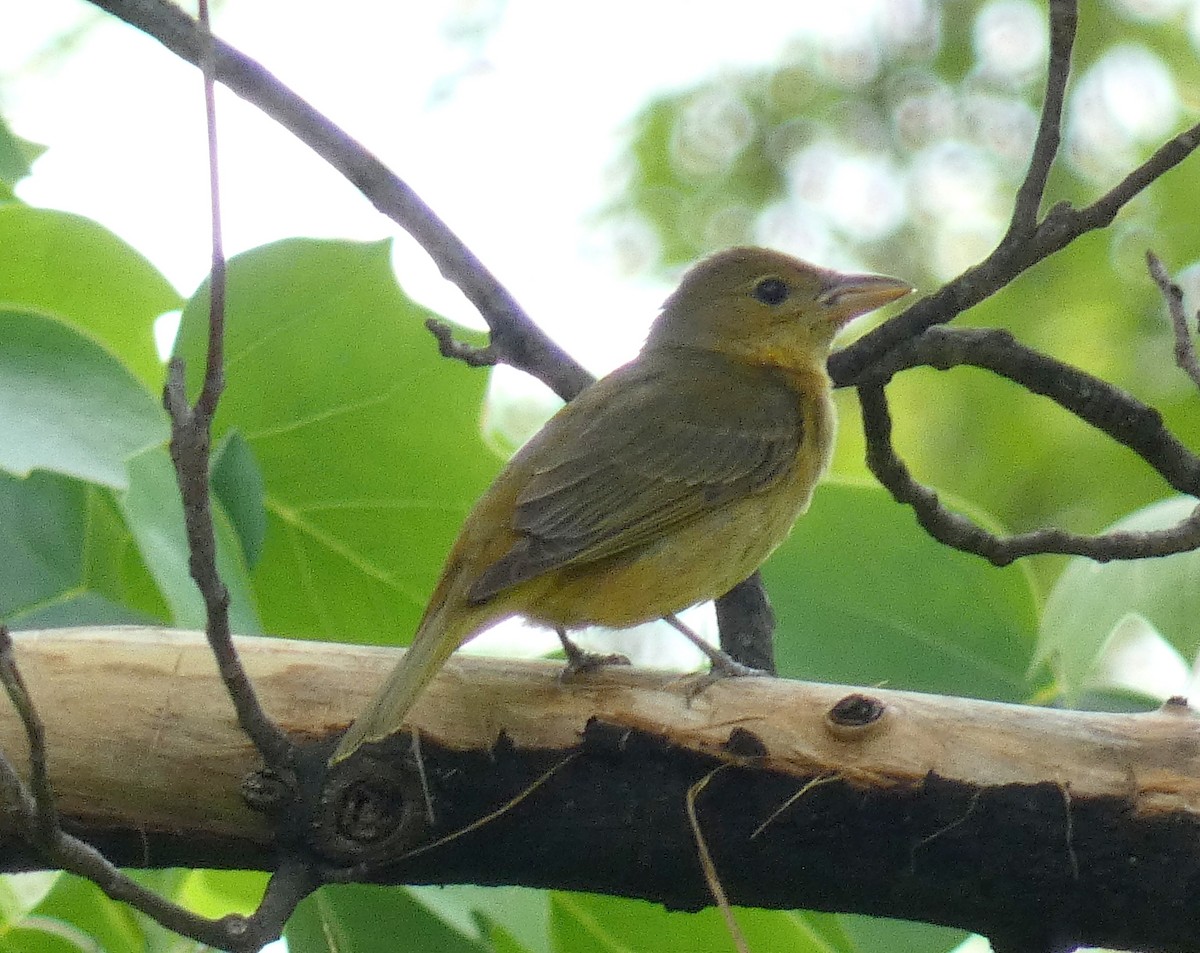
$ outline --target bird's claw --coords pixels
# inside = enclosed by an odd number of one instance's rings
[[[775,677],[773,672],[745,665],[721,653],[722,659],[714,658],[709,671],[687,676],[680,680],[689,682],[685,694],[689,705],[702,693],[714,684],[729,678],[752,677]]]
[[[631,665],[628,657],[619,653],[607,654],[590,653],[576,648],[574,653],[569,653],[567,662],[559,676],[560,682],[567,682],[573,680],[576,676],[589,673],[604,667],[614,665]]]

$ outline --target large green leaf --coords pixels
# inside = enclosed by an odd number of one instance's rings
[[[122,904],[113,903],[91,882],[67,873],[56,878],[50,890],[32,907],[5,923],[0,931],[0,951],[11,953],[88,953],[98,950],[122,951],[144,949],[146,937],[141,917]]]
[[[251,447],[235,429],[227,433],[213,454],[211,464],[211,492],[228,515],[238,537],[246,564],[253,569],[261,555],[267,527],[262,474]]]
[[[54,318],[32,311],[0,308],[0,468],[22,477],[39,468],[115,488],[128,485],[127,459],[167,438],[167,424],[161,407],[109,351],[74,328]]]
[[[510,886],[488,887],[465,884],[457,885],[407,888],[411,895],[424,904],[447,923],[467,935],[475,935],[485,924],[485,935],[494,938],[500,933],[507,940],[529,953],[552,953],[550,934],[550,893],[543,890]]]
[[[399,290],[389,264],[390,244],[292,240],[253,251],[230,261],[227,324],[227,387],[215,422],[218,438],[235,428],[252,450],[264,483],[268,530],[253,576],[265,628],[281,634],[382,642],[402,641],[411,634],[451,542],[467,510],[498,467],[479,435],[478,416],[485,385],[484,375],[438,356],[436,345],[421,324],[428,315]],[[186,359],[192,389],[200,378],[207,327],[207,297],[202,292],[185,309],[177,352]]]
[[[1194,551],[1161,558],[1101,563],[1082,558],[1073,558],[1047,599],[1037,643],[1036,660],[1049,662],[1062,692],[1073,703],[1089,685],[1094,666],[1123,618],[1143,618],[1189,663],[1200,651],[1200,552]],[[1197,505],[1196,499],[1177,497],[1147,506],[1113,525],[1111,531],[1143,532],[1172,526],[1189,515]]]
[[[335,885],[325,887],[302,902],[288,922],[285,935],[290,953],[389,953],[401,949],[408,953],[487,953],[489,946],[454,929],[401,889],[353,885]]]
[[[164,277],[141,255],[103,227],[81,216],[13,203],[0,208],[0,301],[58,314],[97,339],[120,358],[144,386],[157,393],[163,374],[153,338],[153,323],[160,314],[181,307],[180,297]]]
[[[721,914],[714,907],[695,913],[669,912],[654,903],[605,896],[556,892],[551,896],[552,924],[557,950],[561,953],[671,953],[733,949],[732,939]],[[856,949],[839,930],[828,928],[827,917],[798,912],[738,908],[735,915],[751,949],[784,953],[856,953]]]
[[[181,501],[171,460],[166,450],[160,447],[138,456],[130,464],[130,486],[117,500],[134,540],[170,610],[172,623],[179,628],[205,629],[206,615],[202,598],[190,575],[188,547]],[[238,634],[257,634],[261,632],[250,583],[237,536],[220,506],[214,500],[212,508],[217,544],[217,567],[230,595],[230,625]]]
[[[21,138],[13,133],[7,123],[0,117],[0,184],[9,188],[29,174],[32,162],[45,151],[45,147]]]
[[[0,538],[5,539],[5,558],[0,561],[0,616],[13,628],[35,628],[90,624],[143,623],[164,619],[162,604],[119,514],[106,491],[65,477],[38,471],[24,481],[0,472]]]
[[[890,687],[1003,700],[1021,700],[1028,692],[1026,677],[1037,620],[1037,603],[1029,574],[1018,565],[999,570],[977,557],[955,551],[933,540],[918,526],[912,513],[878,487],[829,482],[818,488],[810,510],[764,567],[764,577],[779,619],[777,650],[780,672],[788,676],[852,684],[885,684]]]

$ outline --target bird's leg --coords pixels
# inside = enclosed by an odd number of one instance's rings
[[[723,651],[711,645],[680,620],[673,612],[662,618],[690,641],[708,657],[711,663],[710,679],[729,677],[760,676],[770,676],[769,672],[751,667],[738,662]]]
[[[630,661],[626,656],[619,654],[611,654],[605,655],[586,652],[569,639],[564,629],[557,626],[555,630],[562,645],[567,658],[567,664],[560,676],[562,680],[569,680],[578,674],[591,671],[609,665],[629,665]]]

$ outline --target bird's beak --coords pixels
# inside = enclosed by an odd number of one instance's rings
[[[830,271],[824,274],[824,288],[817,297],[817,301],[829,310],[831,320],[840,325],[855,317],[864,314],[905,296],[914,290],[907,282],[886,276],[863,274],[844,274]]]

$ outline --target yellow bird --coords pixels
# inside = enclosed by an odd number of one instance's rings
[[[805,508],[830,459],[836,424],[826,363],[834,335],[847,321],[910,293],[910,285],[894,278],[824,270],[773,250],[745,247],[718,253],[694,266],[664,304],[638,357],[594,384],[561,409],[511,460],[476,504],[460,531],[412,643],[365,714],[353,723],[331,759],[332,764],[397,731],[425,685],[456,648],[490,624],[516,614],[558,631],[573,670],[607,661],[582,654],[566,637],[566,630],[589,625],[623,628],[662,617],[678,625],[673,613],[723,594],[754,571],[782,541]]]

